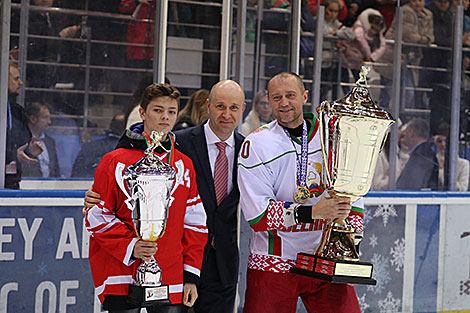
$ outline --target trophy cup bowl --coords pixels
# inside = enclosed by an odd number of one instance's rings
[[[390,113],[378,107],[371,98],[367,86],[366,77],[369,69],[364,66],[355,87],[343,98],[332,102],[324,101],[319,106],[319,127],[324,163],[322,174],[324,181],[331,197],[341,196],[350,198],[351,203],[368,193],[372,182],[378,156],[384,144],[390,128],[394,121]],[[362,237],[362,232],[356,229],[343,219],[336,219],[328,222],[323,232],[320,243],[313,255],[305,253],[297,254],[296,266],[291,268],[290,272],[338,283],[346,283],[375,285],[376,281],[372,278],[373,264],[366,262],[360,262],[356,245]]]
[[[153,154],[153,150],[160,145],[160,140],[162,135],[152,131],[151,138],[152,142],[151,146],[145,151],[146,155],[137,162],[131,165],[125,170],[124,179],[127,185],[129,192],[129,199],[125,202],[132,211],[132,217],[136,234],[141,240],[155,242],[164,235],[170,201],[171,190],[175,182],[176,172],[173,167],[161,161],[157,156]],[[163,285],[161,281],[162,275],[161,268],[153,256],[151,261],[144,261],[138,266],[136,276],[135,283],[129,285],[129,300],[141,306],[148,306],[156,304],[170,304],[169,297],[169,290],[167,285]]]

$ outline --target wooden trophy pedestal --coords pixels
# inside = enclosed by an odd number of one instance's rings
[[[363,284],[364,285],[376,285],[376,280],[372,279],[373,264],[366,262],[358,261],[336,260],[306,253],[298,253],[297,256],[296,265],[289,270],[292,273],[310,277],[335,283]]]

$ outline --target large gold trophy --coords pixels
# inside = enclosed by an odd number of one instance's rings
[[[332,103],[323,100],[319,108],[319,125],[324,163],[322,175],[331,197],[342,196],[349,197],[352,202],[367,194],[370,188],[378,156],[384,144],[390,127],[395,122],[389,112],[378,107],[370,97],[366,78],[370,69],[363,66],[358,80],[355,87],[343,98]],[[373,264],[359,260],[359,254],[356,248],[357,240],[362,237],[362,232],[356,230],[345,219],[336,219],[328,222],[324,230],[320,243],[314,254],[301,253],[297,255],[296,267],[291,268],[291,272],[337,283],[346,283],[375,285],[376,281],[372,278]]]
[[[157,147],[162,146],[161,141],[163,134],[153,131],[150,137],[150,144],[144,157],[137,162],[128,167],[125,172],[124,179],[128,187],[129,193],[126,203],[131,210],[136,234],[141,240],[155,242],[163,236],[166,226],[171,191],[175,181],[176,173],[175,169],[171,166],[161,161],[153,152]],[[152,306],[155,304],[170,304],[169,295],[169,287],[161,282],[162,274],[161,268],[153,256],[151,261],[144,261],[138,266],[136,276],[135,283],[129,285],[129,300],[141,306]]]

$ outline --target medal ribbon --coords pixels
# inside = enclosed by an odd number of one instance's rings
[[[167,136],[169,137],[170,143],[170,148],[168,160],[168,164],[173,167],[175,168],[174,153],[173,155],[174,147],[174,138],[171,133],[168,133]],[[147,147],[150,147],[151,143],[151,140],[149,135],[144,132],[142,134],[144,137],[147,144]],[[159,155],[155,152],[152,152],[156,155]]]
[[[284,128],[286,134],[293,144],[296,155],[296,169],[297,185],[301,187],[306,186],[307,166],[308,160],[308,137],[307,124],[304,119],[303,124],[301,143],[301,151],[300,160],[296,150],[295,145],[288,131]]]

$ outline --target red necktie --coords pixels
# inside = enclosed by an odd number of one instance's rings
[[[215,195],[216,193],[217,205],[219,205],[224,200],[227,194],[228,176],[228,160],[225,151],[227,143],[223,142],[219,142],[215,144],[219,150],[215,163],[214,177]]]

